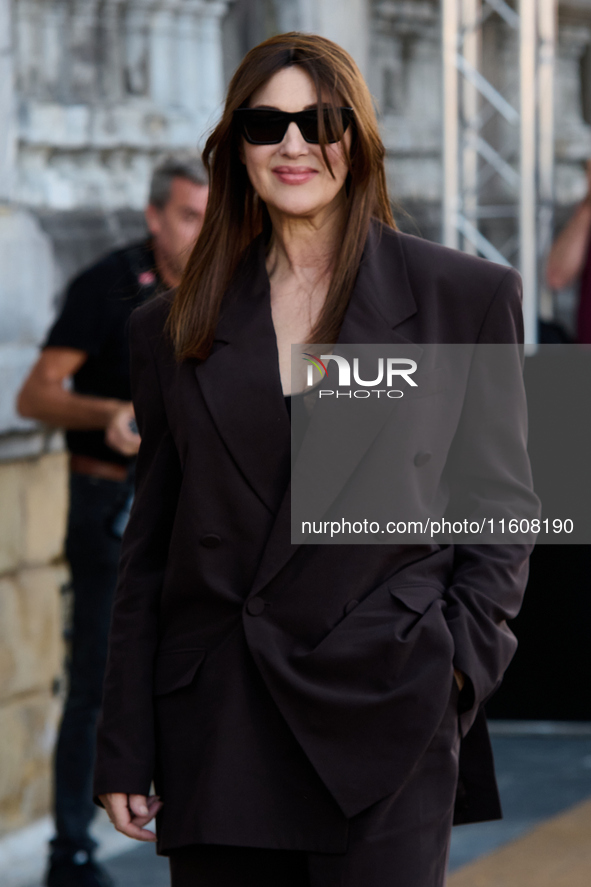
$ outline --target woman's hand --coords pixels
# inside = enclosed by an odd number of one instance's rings
[[[110,819],[117,830],[131,838],[142,841],[156,842],[156,836],[153,832],[144,828],[147,823],[151,821],[163,805],[157,795],[148,797],[138,794],[108,793],[99,796],[101,802],[105,808]]]

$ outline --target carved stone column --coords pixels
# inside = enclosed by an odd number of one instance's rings
[[[222,47],[222,20],[232,0],[12,0],[17,24],[17,42],[19,118],[18,198],[39,210],[74,211],[81,207],[109,212],[143,208],[150,171],[158,156],[172,149],[197,147],[214,119],[223,97]]]
[[[320,34],[339,44],[352,55],[363,74],[367,74],[368,60],[369,12],[369,0],[340,0],[337,6],[333,0],[282,0],[276,0],[278,25],[281,31],[296,30]]]
[[[48,238],[40,229],[32,214],[14,204],[16,165],[16,101],[14,83],[11,0],[0,0],[0,269],[0,315],[2,319],[0,326],[0,460],[3,454],[3,434],[31,428],[32,424],[17,417],[14,407],[15,395],[36,353],[36,347],[50,319],[54,274],[52,254]],[[11,445],[9,451],[10,456],[19,454],[19,448]]]
[[[13,62],[12,29],[10,0],[0,0],[0,155],[0,201],[6,201],[10,199],[16,155],[16,127]]]

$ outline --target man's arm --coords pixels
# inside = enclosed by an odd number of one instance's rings
[[[570,284],[581,275],[587,256],[591,234],[591,161],[587,162],[588,193],[584,200],[580,203],[572,217],[553,243],[548,259],[546,271],[547,284],[553,289],[562,289]]]
[[[134,416],[132,404],[115,399],[83,395],[67,390],[63,385],[86,361],[87,355],[84,351],[58,347],[49,347],[44,349],[25,382],[18,396],[17,409],[22,416],[39,420],[48,424],[73,430],[105,429],[107,445],[126,455],[135,455],[139,446],[139,436],[131,431],[129,425]]]

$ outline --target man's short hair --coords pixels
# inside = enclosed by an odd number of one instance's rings
[[[149,203],[161,210],[167,203],[170,198],[172,182],[176,177],[186,179],[197,185],[208,186],[208,176],[199,155],[188,152],[181,152],[168,155],[154,168],[152,176],[149,193]]]

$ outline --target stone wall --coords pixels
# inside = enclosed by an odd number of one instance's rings
[[[15,84],[18,97],[18,164],[15,197],[29,206],[67,210],[85,206],[143,209],[147,184],[155,158],[165,150],[197,145],[214,121],[223,91],[219,21],[228,4],[212,0],[38,0],[14,0]]]
[[[383,139],[387,153],[386,167],[390,190],[395,202],[395,217],[401,228],[434,240],[440,240],[442,183],[441,153],[442,123],[440,5],[438,0],[418,0],[395,2],[372,0],[370,20],[368,82],[381,117]]]
[[[14,395],[33,360],[66,285],[75,274],[109,250],[144,235],[143,212],[153,165],[167,152],[176,149],[196,149],[214,122],[223,96],[222,20],[232,0],[0,0],[0,255],[3,271],[0,292],[0,435],[11,434],[11,453],[20,434],[24,453],[30,453],[34,425],[22,421],[14,412]]]
[[[66,458],[63,452],[39,458],[0,465],[0,671],[0,835],[26,824],[47,812],[50,794],[49,762],[53,748],[60,709],[59,690],[63,668],[62,616],[63,597],[60,589],[67,579],[67,572],[61,560],[66,514]]]
[[[0,357],[0,838],[46,814],[50,808],[51,762],[64,687],[63,624],[69,596],[61,593],[69,578],[63,556],[67,502],[67,462],[61,435],[17,416],[14,398],[36,356],[68,279],[109,249],[144,235],[143,210],[153,164],[172,148],[196,148],[216,115],[223,92],[221,21],[231,0],[0,0]]]

